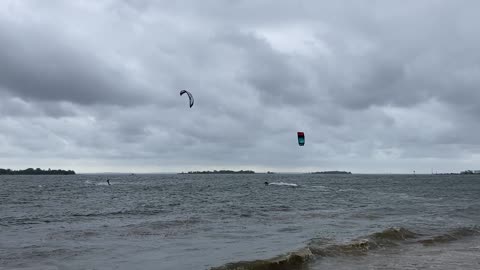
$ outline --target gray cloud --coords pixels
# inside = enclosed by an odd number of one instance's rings
[[[58,39],[57,37],[42,33],[49,30],[41,28],[16,27],[12,24],[8,28],[4,26],[0,28],[0,41],[1,45],[0,58],[0,82],[3,89],[14,95],[27,99],[46,101],[67,101],[82,104],[96,104],[100,103],[115,104],[130,104],[141,101],[141,95],[136,94],[135,87],[131,81],[125,79],[123,72],[107,65],[93,55]],[[76,45],[81,47],[81,43]]]
[[[381,1],[357,4],[346,1],[323,3],[315,1],[280,2],[276,1],[143,1],[52,2],[40,4],[25,0],[14,4],[0,4],[0,119],[1,162],[12,167],[33,166],[31,162],[51,167],[60,164],[81,171],[125,170],[150,171],[177,171],[208,168],[253,168],[258,170],[296,171],[344,169],[360,172],[409,172],[414,168],[428,172],[434,167],[456,170],[467,168],[479,160],[478,118],[480,114],[479,29],[476,17],[480,4],[464,1],[454,4],[449,1]],[[195,96],[196,104],[190,109],[185,98],[178,95],[179,89],[189,89]],[[306,131],[307,144],[303,148],[296,145],[296,131]]]

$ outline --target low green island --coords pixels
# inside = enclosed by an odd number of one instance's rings
[[[256,173],[252,170],[242,170],[238,171],[228,170],[215,170],[211,171],[190,171],[186,173],[183,172],[179,174],[254,174]]]
[[[47,169],[49,170],[43,170],[39,168],[34,169],[32,168],[28,168],[24,170],[20,170],[2,169],[0,167],[0,175],[76,175],[75,171],[71,170],[63,170],[59,169],[55,170]]]
[[[319,172],[313,172],[310,174],[352,174],[351,172],[343,171],[323,171]]]
[[[467,175],[480,174],[480,171],[464,170],[466,171],[461,171],[460,174],[463,175]]]

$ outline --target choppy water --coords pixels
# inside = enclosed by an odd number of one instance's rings
[[[308,175],[256,174],[252,175],[142,175],[128,176],[85,175],[67,176],[0,176],[0,269],[267,269],[415,269],[422,268],[445,269],[480,269],[480,176],[384,175]],[[264,181],[279,184],[265,186]],[[106,184],[106,178],[111,179],[111,187]]]

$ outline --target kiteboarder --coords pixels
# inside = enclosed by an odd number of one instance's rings
[[[107,179],[107,183],[110,187],[111,183],[110,185],[110,179]]]

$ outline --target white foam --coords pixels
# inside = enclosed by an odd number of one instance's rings
[[[357,192],[360,190],[355,189],[348,188],[344,189],[338,189],[339,192]]]
[[[298,185],[294,183],[278,182],[271,182],[273,183],[269,183],[269,185],[287,186],[298,187]]]
[[[96,183],[95,185],[100,186],[108,186],[109,184],[106,182],[98,182],[100,183]],[[111,182],[110,182],[110,185],[114,184]]]

